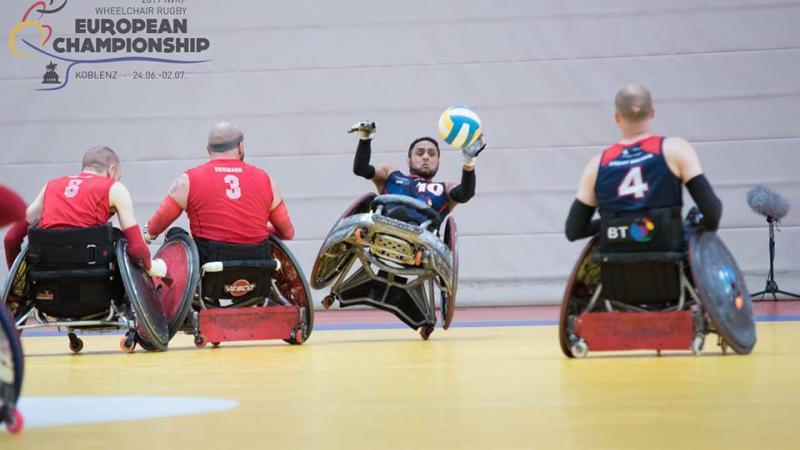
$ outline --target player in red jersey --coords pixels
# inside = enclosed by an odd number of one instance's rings
[[[119,180],[122,174],[122,167],[119,159],[114,151],[104,146],[95,146],[87,150],[83,158],[81,172],[77,175],[56,178],[48,182],[31,205],[27,208],[26,217],[19,230],[12,229],[9,233],[16,232],[12,239],[6,238],[6,254],[9,267],[20,250],[22,241],[27,232],[28,223],[44,229],[65,229],[97,226],[107,223],[113,215],[117,214],[123,235],[128,241],[128,255],[135,262],[143,266],[151,276],[166,276],[166,264],[160,260],[151,260],[149,250],[142,238],[141,232],[135,218],[131,196],[128,190]]]
[[[193,238],[235,244],[257,244],[266,240],[270,234],[276,234],[280,239],[292,240],[295,232],[286,207],[275,183],[264,170],[244,162],[243,132],[231,122],[221,122],[213,126],[209,134],[207,150],[210,160],[181,174],[173,183],[168,194],[145,228],[145,241],[153,240],[186,210]]]

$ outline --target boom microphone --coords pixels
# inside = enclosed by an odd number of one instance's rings
[[[776,192],[762,185],[757,185],[747,193],[747,201],[752,210],[757,213],[778,221],[787,215],[789,208],[789,203],[786,199]]]

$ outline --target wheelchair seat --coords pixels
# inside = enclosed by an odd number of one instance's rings
[[[619,302],[641,305],[660,305],[665,306],[680,299],[682,286],[681,279],[686,258],[680,208],[663,208],[633,213],[604,215],[601,220],[601,230],[598,251],[591,256],[593,262],[598,263],[601,268],[602,298]]]
[[[227,243],[199,238],[195,238],[199,253],[202,273],[201,278],[201,294],[204,300],[212,300],[216,306],[220,306],[219,299],[226,299],[231,300],[233,305],[249,299],[266,297],[270,294],[271,288],[272,273],[277,267],[277,263],[272,257],[272,247],[269,240],[252,245]]]
[[[307,340],[313,330],[313,306],[309,287],[298,262],[280,239],[272,235],[266,240],[256,244],[235,244],[195,238],[201,262],[201,275],[199,291],[187,332],[193,334],[195,346],[201,349],[210,341],[215,347],[222,342],[247,340],[280,339],[294,345],[302,344]]]
[[[115,251],[115,243],[120,234],[110,223],[101,226],[73,229],[50,229],[30,228],[27,258],[29,269],[28,277],[31,283],[30,299],[39,311],[51,316],[76,319],[105,313],[113,300],[121,301],[125,293],[125,289],[119,275]]]

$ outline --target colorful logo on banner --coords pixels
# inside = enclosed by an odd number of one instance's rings
[[[177,65],[195,64],[211,61],[205,58],[199,59],[212,46],[209,38],[189,36],[188,8],[182,0],[177,0],[157,6],[97,6],[93,7],[94,17],[69,17],[69,23],[75,27],[63,36],[58,34],[51,23],[57,16],[67,16],[69,0],[62,0],[54,5],[54,0],[38,0],[28,5],[19,22],[9,31],[8,48],[12,55],[21,59],[40,58],[43,62],[44,73],[38,90],[49,91],[64,89],[71,79],[110,80],[128,77],[143,80],[180,80],[186,77],[185,71],[172,69]],[[161,64],[170,69],[154,70],[149,63],[147,69],[133,70],[123,73],[118,70],[109,70],[118,64],[130,62],[151,63]],[[95,69],[101,64],[102,69]]]

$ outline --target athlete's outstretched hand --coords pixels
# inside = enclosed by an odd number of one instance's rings
[[[484,150],[486,146],[485,139],[482,133],[475,141],[468,145],[462,148],[462,154],[465,167],[466,166],[475,166],[475,160],[480,153]]]
[[[358,132],[359,139],[364,140],[372,139],[376,132],[376,126],[375,122],[369,121],[362,121],[357,123],[350,127],[348,133]]]

